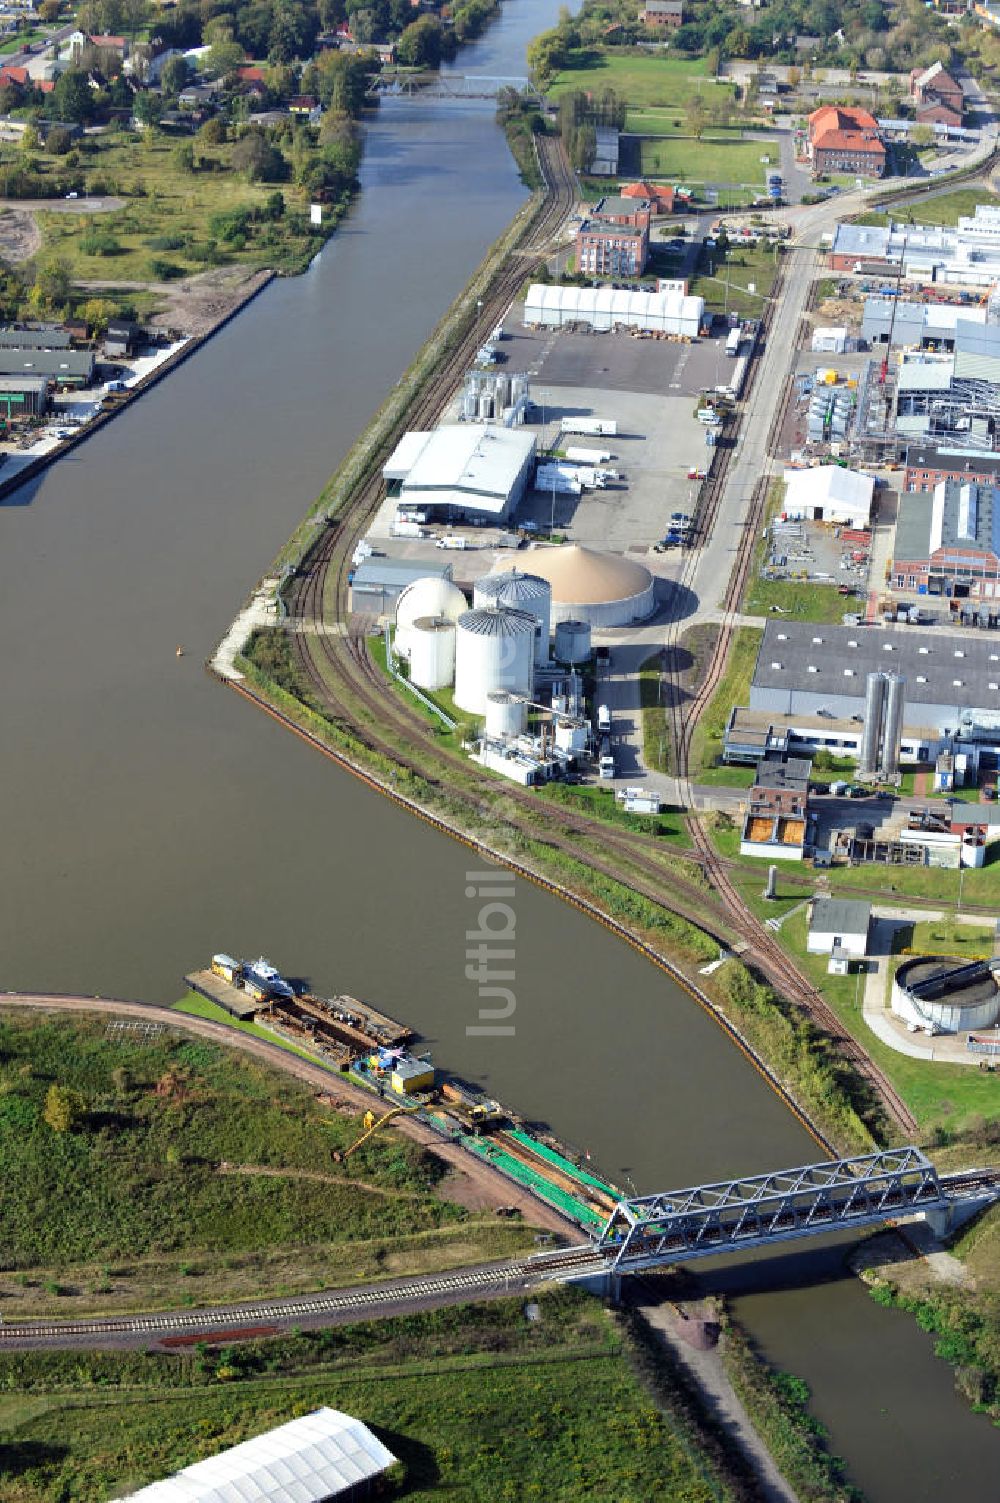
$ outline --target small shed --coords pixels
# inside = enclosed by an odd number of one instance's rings
[[[849,900],[818,895],[813,902],[807,937],[807,952],[842,957],[861,958],[867,955],[871,917],[871,904],[863,900]]]
[[[843,326],[832,326],[830,327],[817,327],[814,331],[812,339],[812,349],[813,353],[842,354],[848,350],[848,329]]]
[[[143,335],[141,326],[130,320],[117,319],[109,321],[104,343],[104,353],[111,358],[129,357],[135,350]]]
[[[406,1095],[415,1092],[433,1089],[435,1077],[434,1067],[430,1063],[404,1055],[397,1060],[393,1067],[391,1075],[391,1088],[397,1095]]]

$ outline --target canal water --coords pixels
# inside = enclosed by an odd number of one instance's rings
[[[811,1141],[709,1019],[659,973],[582,916],[528,886],[515,892],[515,1037],[475,1037],[480,999],[465,973],[481,906],[467,852],[374,796],[206,675],[202,666],[234,612],[460,286],[525,197],[488,105],[390,100],[369,130],[359,206],[305,277],[277,283],[226,330],[126,414],[0,508],[3,841],[0,845],[0,987],[98,993],[170,1002],[182,993],[181,975],[219,949],[268,957],[322,991],[349,990],[416,1024],[446,1063],[586,1150],[606,1173],[647,1190],[800,1162],[814,1154]],[[949,1493],[967,1503],[994,1498],[1000,1438],[955,1398],[949,1373],[910,1320],[876,1309],[828,1254],[819,1287],[799,1288],[803,1258],[758,1262],[739,1308],[771,1358],[810,1381],[817,1411],[873,1503],[911,1503]],[[506,0],[502,20],[455,64],[458,71],[517,75],[530,37],[555,19],[556,4]]]

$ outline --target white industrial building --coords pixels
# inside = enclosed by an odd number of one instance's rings
[[[814,899],[808,928],[807,949],[809,953],[831,955],[838,950],[854,958],[861,958],[867,955],[871,915],[871,904],[863,900],[848,900],[819,896]]]
[[[842,524],[855,528],[868,528],[875,482],[870,476],[833,465],[824,465],[807,469],[785,470],[786,494],[783,509],[789,518],[816,520]]]
[[[330,1503],[334,1500],[356,1500],[369,1496],[375,1481],[395,1463],[396,1458],[361,1421],[325,1406],[129,1494],[121,1503],[232,1503],[236,1499],[272,1503],[295,1499],[297,1503]]]
[[[813,353],[842,354],[847,351],[849,342],[848,329],[844,326],[818,327],[813,332],[811,348]]]
[[[698,337],[704,318],[704,302],[702,298],[674,292],[652,292],[539,284],[532,284],[526,298],[524,320],[526,326],[562,327],[567,324],[586,324],[598,331],[609,331],[618,326],[691,338]]]
[[[443,426],[430,433],[406,432],[382,470],[388,485],[398,484],[399,507],[418,508],[443,520],[472,516],[504,521],[522,498],[531,476],[535,452],[535,435],[520,428],[489,427],[477,424],[463,423]]]
[[[960,217],[955,228],[892,223],[888,226],[865,226],[841,222],[835,230],[830,252],[830,264],[836,270],[866,269],[875,263],[895,269],[902,265],[904,275],[909,281],[987,287],[1000,280],[1000,205],[976,204],[974,215]]]
[[[535,662],[541,666],[548,662],[551,625],[552,586],[548,581],[538,576],[513,568],[481,576],[474,586],[474,607],[504,606],[530,614],[536,619]]]
[[[474,715],[485,715],[489,696],[499,690],[528,698],[533,696],[536,628],[536,618],[528,613],[503,607],[474,609],[462,615],[456,624],[455,703],[461,709]]]
[[[580,545],[563,545],[558,547],[536,546],[527,555],[528,572],[549,582],[552,592],[551,619],[556,624],[568,620],[589,624],[593,628],[625,626],[648,617],[657,609],[653,577],[644,565],[617,555],[598,553]]]

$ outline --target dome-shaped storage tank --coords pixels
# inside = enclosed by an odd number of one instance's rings
[[[591,655],[592,645],[592,636],[590,623],[585,621],[569,619],[557,622],[555,632],[555,657],[558,663],[576,664],[588,661]]]
[[[527,701],[507,690],[497,690],[487,693],[485,707],[485,731],[488,736],[499,737],[514,737],[520,735],[525,730],[527,722]]]
[[[548,660],[552,590],[548,580],[513,568],[480,577],[474,587],[474,603],[476,607],[503,606],[530,614],[536,619],[535,662],[543,666]]]
[[[539,544],[526,555],[527,569],[548,581],[552,587],[552,621],[557,622],[570,619],[587,621],[597,629],[626,625],[650,616],[656,608],[654,580],[648,569],[637,561],[608,553],[600,553],[580,545],[567,544],[556,547]]]
[[[408,629],[410,679],[417,687],[434,690],[450,685],[455,677],[456,631],[455,622],[437,614],[417,618]]]
[[[534,616],[504,607],[471,610],[462,615],[456,624],[456,659],[455,702],[459,708],[477,715],[485,714],[487,695],[496,690],[504,689],[530,698],[533,691],[536,620]]]
[[[436,616],[455,622],[469,607],[464,593],[451,580],[442,576],[428,576],[416,580],[405,586],[397,599],[395,613],[395,645],[397,653],[409,654],[409,631],[414,621],[421,617]]]

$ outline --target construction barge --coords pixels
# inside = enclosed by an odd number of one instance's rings
[[[586,1155],[575,1154],[551,1136],[537,1137],[526,1130],[523,1120],[475,1086],[437,1071],[427,1055],[415,1055],[406,1047],[415,1037],[412,1029],[353,997],[320,998],[290,983],[263,957],[251,963],[218,953],[209,967],[183,977],[187,987],[243,1022],[253,1022],[316,1056],[372,1093],[374,1106],[364,1117],[364,1132],[341,1156],[347,1158],[384,1127],[405,1114],[413,1114],[447,1140],[453,1142],[590,1233],[605,1224],[623,1192],[585,1167]]]

